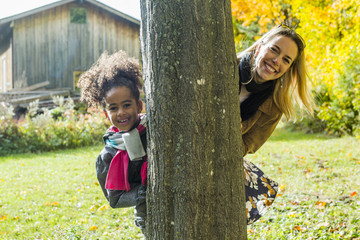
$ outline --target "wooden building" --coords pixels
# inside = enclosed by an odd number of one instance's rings
[[[74,90],[76,81],[80,74],[88,69],[104,51],[112,53],[118,50],[124,50],[130,56],[140,59],[140,46],[139,39],[140,21],[116,10],[95,0],[62,0],[48,5],[0,20],[0,93],[35,85],[40,83],[47,82],[46,89],[56,89],[69,88]]]

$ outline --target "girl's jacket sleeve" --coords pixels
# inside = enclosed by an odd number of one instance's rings
[[[131,190],[128,192],[124,190],[113,190],[105,189],[105,186],[107,175],[111,161],[115,155],[117,150],[107,145],[106,144],[98,157],[96,161],[96,169],[97,177],[103,192],[111,207],[114,208],[124,208],[129,207],[136,206],[146,201],[146,186],[142,185],[140,180],[140,183],[130,181]],[[133,168],[138,168],[137,164],[142,164],[142,161],[138,161],[136,162],[132,162]]]

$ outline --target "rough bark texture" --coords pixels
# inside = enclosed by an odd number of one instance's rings
[[[231,14],[230,0],[221,1],[203,0],[141,0],[142,23],[141,41],[147,109],[149,120],[148,148],[149,162],[147,239],[246,239],[246,226],[244,182],[240,120],[238,73],[236,61]]]

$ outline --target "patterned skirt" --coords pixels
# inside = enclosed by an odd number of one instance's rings
[[[267,211],[274,201],[278,190],[278,183],[268,178],[261,170],[248,160],[244,159],[245,186],[246,204],[247,224],[252,224],[267,212]]]

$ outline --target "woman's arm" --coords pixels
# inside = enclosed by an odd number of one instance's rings
[[[245,121],[242,122],[242,128],[243,150],[243,157],[249,153],[254,153],[266,142],[273,132],[278,124],[281,118],[282,114],[278,108],[273,104],[272,98],[269,98],[262,104],[254,115]]]

